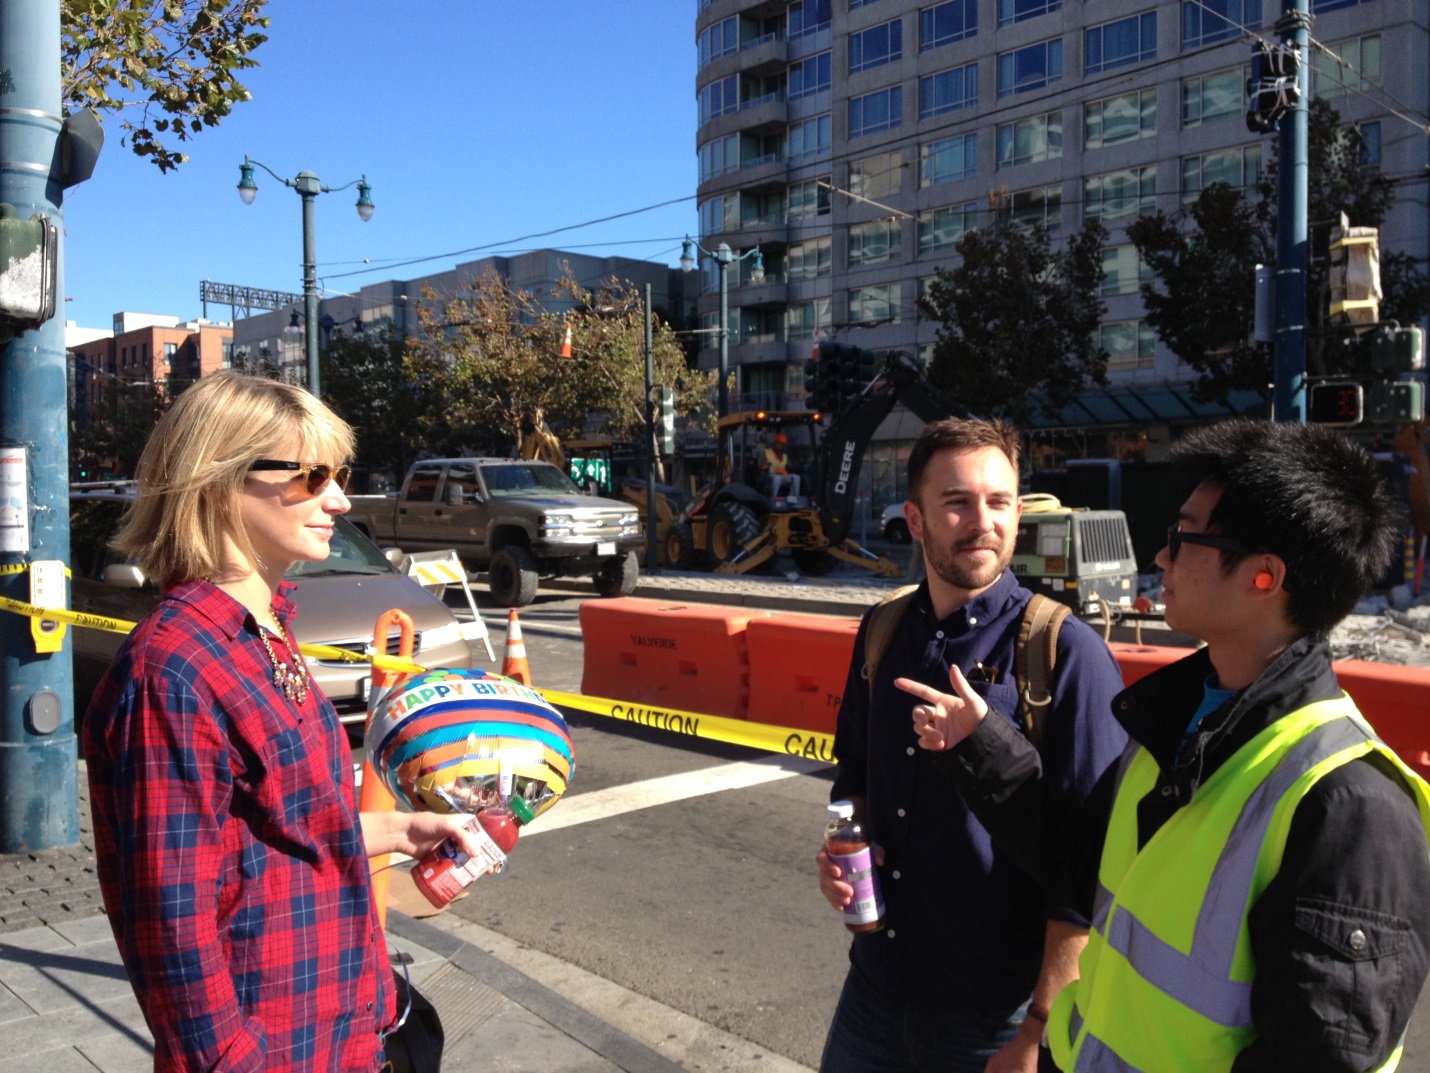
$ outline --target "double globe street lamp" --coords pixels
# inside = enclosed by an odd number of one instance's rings
[[[315,174],[304,169],[293,179],[284,178],[262,163],[245,156],[238,186],[239,195],[245,204],[252,204],[259,192],[254,179],[254,166],[260,167],[282,184],[298,192],[302,202],[303,242],[303,294],[308,388],[315,397],[320,396],[318,312],[319,296],[316,271],[314,216],[314,200],[319,193],[337,192],[355,185],[359,188],[356,209],[361,220],[365,222],[371,219],[375,207],[371,197],[371,188],[364,176],[337,187],[324,186]]]
[[[731,264],[753,257],[749,282],[757,286],[764,282],[764,268],[759,246],[737,256],[724,241],[714,251],[705,249],[687,235],[683,241],[680,268],[687,273],[694,269],[696,262],[696,252],[712,257],[718,265],[720,302],[718,329],[719,350],[718,417],[725,417],[728,411],[729,339],[728,271]]]

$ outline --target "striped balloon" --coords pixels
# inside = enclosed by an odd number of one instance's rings
[[[478,668],[470,670],[435,670],[401,679],[379,702],[367,729],[366,746],[369,763],[402,807],[415,811],[474,811],[498,800],[498,773],[504,771],[514,777],[513,792],[523,797],[537,815],[556,802],[569,786],[575,767],[574,749],[563,716],[534,689]]]

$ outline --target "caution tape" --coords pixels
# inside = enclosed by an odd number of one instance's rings
[[[33,618],[40,618],[69,623],[81,627],[126,635],[134,629],[135,623],[113,618],[57,608],[43,608],[0,596],[0,609]],[[309,658],[347,663],[370,663],[374,668],[395,673],[420,673],[428,669],[414,661],[382,654],[362,654],[336,647],[318,644],[299,644],[301,655]]]
[[[833,735],[680,710],[643,706],[632,702],[537,688],[539,692],[553,704],[623,721],[730,744],[834,763]]]
[[[27,562],[21,563],[0,565],[0,576],[6,576],[28,572],[31,564]],[[72,577],[72,573],[69,566],[65,566],[64,572],[66,577]]]

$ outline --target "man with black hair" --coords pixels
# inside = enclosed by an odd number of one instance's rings
[[[1160,554],[1168,626],[1205,640],[1206,648],[1135,683],[1114,700],[1114,712],[1133,741],[1095,793],[1082,868],[1048,865],[1048,882],[1077,891],[1094,924],[1075,982],[1063,989],[1051,1009],[1042,1068],[1087,1071],[1295,1071],[1391,1070],[1399,1063],[1401,1040],[1430,964],[1430,789],[1379,740],[1335,681],[1327,635],[1387,566],[1398,542],[1398,512],[1368,454],[1334,431],[1315,426],[1239,421],[1197,430],[1173,448],[1196,482]],[[952,694],[908,682],[920,744],[941,756],[1001,845],[1018,844],[1020,859],[1036,858],[1053,839],[1038,827],[1039,776],[1025,774],[1037,757],[999,728],[955,682]]]

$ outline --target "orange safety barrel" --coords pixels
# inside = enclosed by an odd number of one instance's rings
[[[584,649],[582,691],[585,695],[637,702],[646,705],[734,718],[746,718],[750,696],[750,673],[745,626],[753,619],[762,619],[769,613],[715,605],[692,605],[632,597],[584,601],[579,610]]]
[[[747,624],[750,670],[750,697],[748,718],[753,722],[833,734],[861,620],[843,617],[792,613],[753,619]]]

